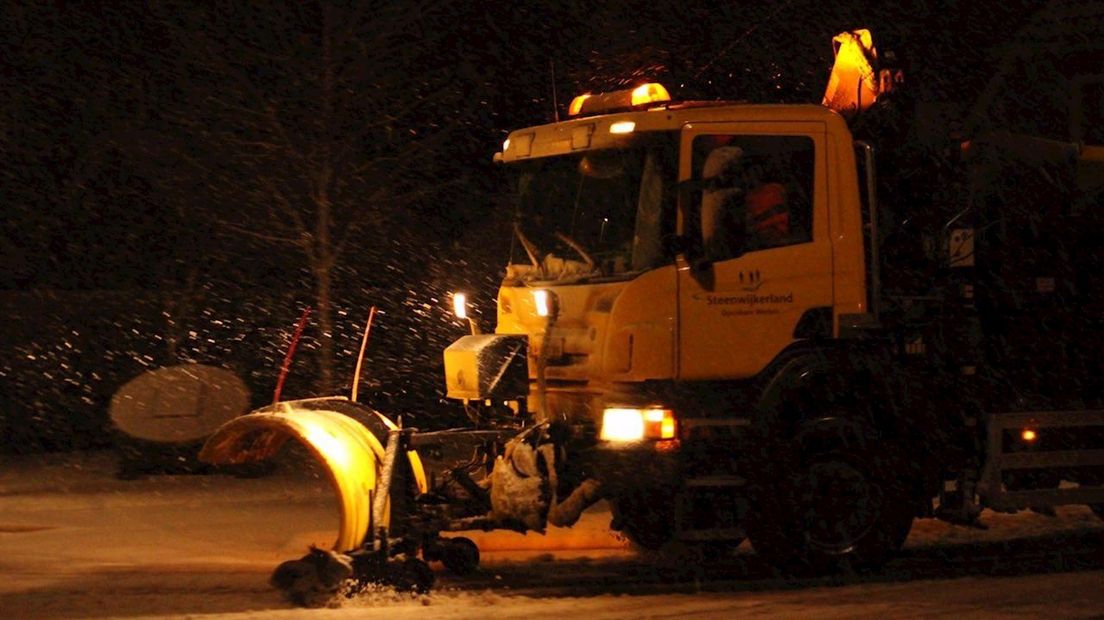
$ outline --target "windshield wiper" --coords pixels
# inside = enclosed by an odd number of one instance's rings
[[[515,224],[514,228],[514,232],[524,249],[531,263],[538,271],[543,278],[544,274],[544,269],[541,262],[538,257],[539,253],[538,249],[525,235],[521,229],[520,224]]]
[[[559,231],[555,231],[555,236],[578,254],[584,260],[588,271],[594,271],[596,267],[596,263],[592,256],[576,241],[567,235]]]

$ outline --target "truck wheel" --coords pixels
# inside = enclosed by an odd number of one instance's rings
[[[829,441],[802,442],[800,437],[783,446],[769,450],[752,483],[753,515],[747,526],[748,534],[757,552],[771,563],[781,568],[822,573],[838,568],[869,569],[880,567],[906,540],[914,516],[907,489],[885,446],[872,439],[873,434],[865,433],[858,435],[848,432]]]
[[[441,560],[446,569],[458,576],[465,576],[475,572],[478,568],[480,560],[480,553],[477,546],[471,539],[464,537],[453,537],[444,542],[441,554]]]

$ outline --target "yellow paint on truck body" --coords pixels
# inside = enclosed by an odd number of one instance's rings
[[[637,134],[650,131],[677,132],[680,136],[678,181],[692,180],[691,151],[693,138],[705,134],[802,137],[815,148],[814,177],[811,181],[812,227],[810,242],[755,251],[713,264],[715,282],[698,282],[683,254],[656,268],[611,281],[508,279],[499,290],[497,333],[530,335],[530,378],[536,379],[535,363],[543,345],[548,348],[549,403],[557,404],[568,418],[586,412],[594,419],[611,398],[621,399],[632,384],[650,380],[736,380],[754,376],[795,340],[794,329],[807,310],[830,308],[832,337],[838,335],[840,316],[868,312],[862,214],[853,138],[842,116],[820,105],[758,105],[717,103],[706,105],[676,105],[578,119],[513,131],[501,159],[506,165],[527,160],[618,147],[624,138],[609,129],[617,123],[633,122]],[[546,339],[547,319],[536,314],[533,289],[549,290],[558,300],[558,317]],[[688,205],[679,204],[676,228],[679,235],[689,235],[686,217]],[[585,128],[589,145],[582,148],[576,136]],[[749,294],[757,303],[742,303]]]

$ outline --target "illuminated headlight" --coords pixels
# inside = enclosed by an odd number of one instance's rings
[[[676,435],[676,423],[673,411],[666,409],[644,409],[612,407],[604,410],[600,438],[605,441],[622,442],[640,441],[646,439],[658,440],[665,439],[674,439]]]
[[[542,317],[546,317],[550,315],[552,307],[552,301],[549,291],[545,290],[536,290],[532,292],[535,305],[535,309],[538,316]]]

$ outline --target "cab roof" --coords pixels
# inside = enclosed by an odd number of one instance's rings
[[[515,130],[509,134],[501,154],[501,161],[510,162],[622,146],[630,135],[643,132],[679,131],[688,125],[699,123],[788,123],[791,127],[778,129],[789,131],[799,128],[794,123],[819,123],[822,127],[821,131],[848,131],[845,120],[836,112],[821,105],[811,104],[752,104],[729,101],[686,101],[682,102],[670,102],[641,109],[589,116]]]

